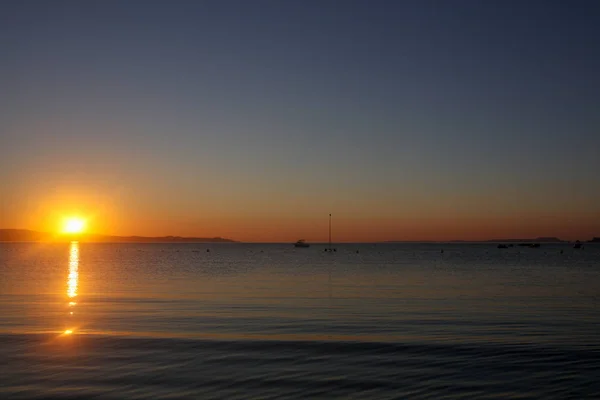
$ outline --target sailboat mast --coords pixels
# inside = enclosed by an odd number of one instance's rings
[[[331,212],[329,215],[329,251],[331,251]]]

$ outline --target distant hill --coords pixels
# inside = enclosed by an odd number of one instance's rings
[[[529,242],[546,243],[557,243],[564,242],[564,241],[556,237],[537,237],[539,238],[531,239],[502,239],[486,240],[485,242],[505,242],[507,243],[516,242],[531,243]]]
[[[479,240],[481,241],[473,240],[460,240],[438,241],[387,241],[383,243],[561,243],[566,242],[558,238],[554,237],[537,237],[539,238],[519,239],[501,239]]]
[[[130,236],[116,236],[106,235],[88,234],[80,237],[79,240],[87,242],[116,243],[196,243],[204,242],[221,243],[234,243],[235,241],[230,239],[218,237],[209,238],[189,237],[172,236],[156,237]],[[74,237],[62,236],[63,235],[56,236],[48,233],[29,230],[15,229],[0,229],[0,242],[26,242],[49,241],[61,241],[70,240]]]
[[[125,243],[189,243],[212,242],[231,243],[235,243],[236,241],[230,239],[218,237],[206,238],[173,236],[155,237],[133,236],[119,236],[97,235],[87,235],[84,241],[93,242],[102,242]]]

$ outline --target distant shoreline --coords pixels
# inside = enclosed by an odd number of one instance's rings
[[[219,237],[206,238],[196,237],[167,236],[157,237],[133,236],[120,236],[92,234],[84,235],[54,235],[46,232],[42,232],[20,229],[0,229],[0,242],[31,242],[35,243],[40,242],[66,242],[74,240],[91,243],[239,243],[231,239]]]
[[[532,244],[536,243],[541,244],[571,244],[579,242],[579,243],[586,244],[600,243],[597,237],[591,240],[562,240],[548,241],[532,239],[514,239],[480,240],[481,241],[473,240],[472,241],[466,240],[433,241],[393,241],[377,242],[380,243],[398,244],[403,243],[421,243],[425,244],[429,243],[462,244],[516,244],[521,243]]]
[[[0,243],[13,243],[66,242],[76,240],[89,243],[229,243],[252,244],[285,244],[290,242],[251,242],[237,241],[232,239],[219,237],[206,238],[198,237],[166,236],[155,237],[139,236],[124,236],[91,234],[80,236],[59,235],[24,229],[0,229]],[[576,240],[564,240],[554,237],[540,237],[536,238],[514,239],[464,240],[449,240],[443,241],[427,240],[397,241],[393,240],[362,242],[336,242],[336,244],[432,244],[437,244],[502,243],[542,243],[549,244],[572,243]],[[600,243],[600,237],[595,237],[590,240],[582,240],[581,243]],[[309,243],[315,245],[326,245],[328,242],[317,241]]]

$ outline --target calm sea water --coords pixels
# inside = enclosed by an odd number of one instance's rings
[[[518,247],[502,250],[490,244],[414,244],[337,245],[337,253],[325,253],[322,245],[300,250],[288,245],[203,244],[4,244],[0,244],[0,398],[213,399],[596,399],[600,399],[600,245],[588,245],[577,251],[566,245],[543,245],[539,250]]]

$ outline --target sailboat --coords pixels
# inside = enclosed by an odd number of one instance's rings
[[[336,249],[332,249],[331,244],[331,219],[332,215],[330,213],[329,215],[329,243],[328,248],[325,249],[325,251],[330,251],[328,252],[336,251]]]
[[[296,247],[303,248],[307,248],[311,246],[307,243],[306,243],[304,239],[301,239],[294,243],[295,248]]]

